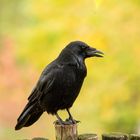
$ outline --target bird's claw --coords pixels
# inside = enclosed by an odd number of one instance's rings
[[[81,121],[75,120],[72,118],[68,118],[64,121],[67,122],[69,122],[71,124],[76,124],[80,122]]]
[[[53,124],[64,126],[65,125],[69,125],[74,124],[69,121],[61,121],[57,120],[53,122],[55,123]]]
[[[70,125],[79,123],[80,121],[68,118],[64,121],[62,119],[61,121],[59,120],[54,121],[53,124],[64,126],[65,125]]]

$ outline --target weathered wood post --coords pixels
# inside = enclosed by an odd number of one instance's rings
[[[140,135],[132,134],[130,134],[130,140],[140,140]]]
[[[57,124],[57,126],[55,123],[56,139],[57,140],[98,140],[98,138],[97,134],[84,134],[78,135],[77,129],[77,125],[76,124],[74,125],[66,125],[62,126]],[[128,134],[118,133],[112,133],[110,134],[102,134],[102,140],[129,140],[127,139],[132,140],[140,140],[140,135],[136,134],[130,134],[128,138]],[[29,139],[23,139],[26,140],[50,140],[46,138],[36,137],[37,138]]]
[[[78,140],[98,140],[98,138],[97,134],[82,134],[78,136]]]
[[[77,124],[67,125],[62,125],[64,126],[57,124],[55,124],[55,130],[56,140],[78,140],[78,139]]]
[[[96,134],[82,134],[78,136],[77,125],[78,124],[65,125],[61,126],[63,125],[55,124],[55,130],[56,140],[98,140],[98,138]]]
[[[50,140],[46,138],[37,137],[32,139],[30,140]],[[26,138],[25,140],[27,140]]]
[[[102,140],[128,140],[128,135],[127,134],[119,133],[112,133],[110,134],[102,134]]]

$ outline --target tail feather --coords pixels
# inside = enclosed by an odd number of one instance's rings
[[[23,111],[19,117],[17,121],[17,125],[15,126],[15,130],[18,130],[22,128],[23,127],[27,127],[31,125],[39,119],[43,112],[43,111],[38,104],[32,104],[28,103]]]
[[[43,112],[41,111],[33,114],[32,115],[29,119],[24,126],[27,127],[31,125],[39,119]]]

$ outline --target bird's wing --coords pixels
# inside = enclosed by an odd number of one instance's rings
[[[36,100],[37,98],[37,100],[40,99],[44,92],[43,91],[44,87],[46,87],[46,89],[45,93],[47,93],[50,89],[50,88],[53,83],[53,77],[52,79],[49,77],[45,76],[43,80],[39,81],[36,86],[31,93],[31,94],[28,98],[28,100],[32,102]]]
[[[59,76],[61,75],[63,70],[61,69],[63,68],[57,65],[52,68],[48,70],[48,69],[44,71],[40,77],[40,78],[37,84],[31,93],[31,94],[28,98],[29,101],[32,102],[36,100],[36,99],[39,100],[42,96],[43,94],[47,94],[52,88],[56,88],[55,87],[54,81],[56,81],[59,74]]]

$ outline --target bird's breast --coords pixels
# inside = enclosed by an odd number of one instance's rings
[[[63,86],[67,87],[66,88],[66,90],[68,90],[72,93],[78,92],[78,91],[81,87],[85,77],[87,73],[86,69],[85,68],[85,67],[81,69],[82,68],[72,67],[67,67],[64,71],[64,72],[63,76],[64,74],[63,82],[61,82],[65,84]]]

